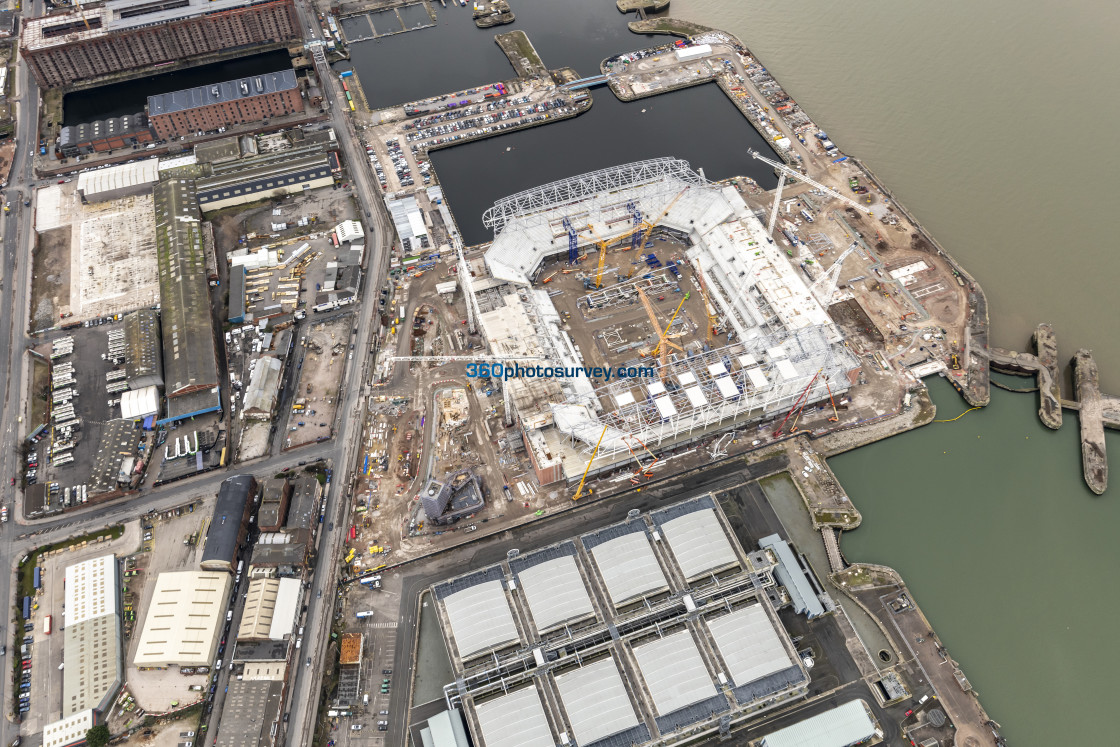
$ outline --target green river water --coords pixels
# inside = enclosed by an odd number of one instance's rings
[[[842,538],[842,548],[848,560],[890,564],[903,575],[938,634],[971,681],[992,718],[1001,723],[1012,746],[1102,744],[1113,691],[1109,685],[1120,661],[1110,636],[1120,611],[1115,579],[1120,556],[1114,533],[1120,524],[1120,504],[1112,493],[1096,498],[1082,482],[1077,418],[1068,411],[1061,431],[1050,431],[1037,420],[1035,396],[994,390],[990,407],[969,413],[954,423],[936,423],[828,461],[864,518],[860,528]],[[941,419],[953,418],[967,408],[945,380],[934,379],[928,381]],[[1120,435],[1108,431],[1108,449],[1120,450]],[[1013,385],[1024,386],[1026,379],[1008,379]]]

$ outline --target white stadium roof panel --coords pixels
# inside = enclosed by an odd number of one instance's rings
[[[633,704],[626,690],[614,659],[609,657],[585,666],[556,675],[555,680],[572,727],[577,744],[589,745],[599,740],[639,725]]]
[[[673,404],[670,397],[666,395],[656,398],[654,402],[662,418],[665,419],[675,416],[678,412],[676,408]]]
[[[704,507],[660,524],[671,549],[687,580],[716,569],[739,563],[737,557],[714,511]]]
[[[683,630],[648,643],[634,646],[633,652],[654,704],[657,715],[662,716],[717,695],[718,694],[689,630]]]
[[[772,622],[761,605],[755,604],[714,619],[707,620],[708,626],[718,649],[727,665],[729,675],[736,686],[741,686],[788,668],[793,664]]]
[[[738,357],[738,361],[741,367],[746,368],[757,365],[757,361],[753,355],[745,354]]]
[[[468,658],[473,654],[492,647],[518,640],[518,632],[501,583],[495,580],[476,585],[445,597],[443,602],[461,658]]]
[[[739,396],[740,392],[731,377],[727,376],[716,379],[716,385],[723,398],[728,399]]]
[[[660,382],[653,382],[647,386],[647,392],[651,397],[666,393],[666,388],[664,384]]]
[[[721,361],[708,366],[707,369],[710,376],[714,378],[725,375],[728,373],[727,369]]]
[[[647,594],[668,589],[668,583],[644,532],[634,532],[610,540],[594,547],[591,552],[614,605],[619,606]]]
[[[486,747],[556,747],[540,698],[535,686],[530,686],[474,706]]]
[[[621,408],[634,403],[636,400],[634,396],[631,392],[627,391],[615,395],[616,406]]]
[[[781,359],[776,362],[776,368],[784,381],[789,381],[797,378],[798,372],[792,363],[787,359]]]
[[[776,346],[767,350],[767,355],[773,360],[787,357],[787,351],[781,346]]]
[[[583,580],[574,558],[570,555],[549,560],[520,571],[518,577],[538,631],[548,630],[562,623],[593,615],[594,611]]]
[[[757,368],[748,368],[746,373],[752,385],[756,388],[761,389],[767,387],[769,383],[763,372]]]
[[[685,389],[684,392],[691,404],[695,407],[701,407],[709,403],[700,386],[692,386]]]
[[[697,380],[694,374],[690,372],[685,372],[678,375],[678,381],[681,386],[687,386],[696,383]]]

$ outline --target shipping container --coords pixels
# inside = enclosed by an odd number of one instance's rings
[[[30,596],[25,596],[23,602],[23,619],[26,620],[30,619],[31,615],[31,600]]]
[[[41,588],[41,569],[39,566],[35,566],[33,573],[33,588],[37,590]]]

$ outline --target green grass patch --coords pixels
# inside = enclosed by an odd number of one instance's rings
[[[39,425],[47,422],[49,411],[48,399],[49,395],[49,366],[45,361],[33,356],[32,361],[31,384],[31,407],[28,432]]]

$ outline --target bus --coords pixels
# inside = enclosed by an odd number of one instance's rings
[[[47,615],[44,619],[44,635],[50,635],[52,630],[52,615]]]

